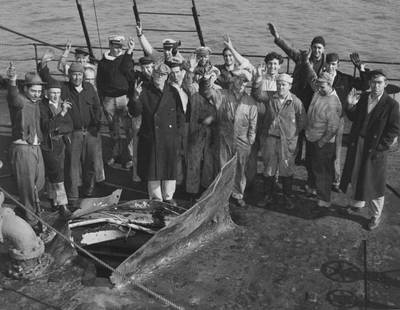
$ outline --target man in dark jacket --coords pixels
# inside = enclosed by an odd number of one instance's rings
[[[137,82],[135,86],[136,93],[129,103],[129,111],[133,117],[142,116],[142,124],[139,131],[138,152],[138,173],[142,180],[147,182],[149,198],[154,200],[163,201],[175,205],[177,205],[173,198],[176,186],[178,146],[177,109],[176,90],[171,86],[166,83],[170,70],[168,66],[162,63],[155,66],[152,76],[152,83],[147,87],[142,89],[142,82]]]
[[[66,146],[70,146],[70,134],[73,128],[72,120],[68,112],[72,105],[67,101],[61,102],[61,83],[55,80],[51,80],[46,86],[46,97],[40,103],[40,124],[43,135],[43,139],[41,146],[45,167],[45,174],[47,181],[47,193],[52,202],[54,208],[58,208],[61,216],[68,217],[70,213],[67,207],[68,202],[64,184],[64,167]]]
[[[113,142],[112,155],[107,163],[111,165],[115,163],[117,159],[122,160],[123,155],[126,159],[123,163],[127,169],[132,167],[132,150],[128,148],[132,138],[132,120],[129,116],[127,110],[129,82],[124,72],[120,69],[124,56],[122,48],[125,40],[123,36],[115,35],[109,37],[109,51],[105,52],[103,57],[98,65],[97,76],[97,88],[99,96],[103,105]],[[133,38],[128,41],[128,51],[130,54],[134,47]],[[126,136],[126,141],[122,140],[121,124],[124,129]],[[133,62],[132,57],[129,61]]]
[[[40,144],[44,140],[40,126],[40,112],[39,103],[41,99],[42,89],[43,83],[39,75],[35,72],[29,72],[25,75],[24,88],[23,93],[20,93],[17,87],[17,76],[15,66],[11,63],[6,75],[9,79],[8,95],[7,98],[10,114],[13,141],[10,147],[10,151],[11,165],[16,179],[20,200],[26,209],[22,210],[24,219],[28,222],[45,243],[50,241],[54,238],[55,234],[53,230],[49,230],[38,221],[37,216],[40,216],[40,210],[39,191],[44,187],[44,164]]]
[[[391,98],[385,91],[387,84],[386,74],[381,70],[375,70],[370,73],[370,84],[371,92],[362,94],[357,103],[357,94],[353,88],[348,98],[349,107],[346,111],[349,118],[353,122],[349,138],[349,146],[344,167],[340,186],[343,191],[347,191],[349,183],[351,184],[353,201],[352,209],[357,211],[368,203],[372,214],[368,227],[371,230],[375,228],[380,224],[384,202],[384,196],[386,181],[386,176],[387,156],[388,150],[400,132],[400,115],[398,102]]]

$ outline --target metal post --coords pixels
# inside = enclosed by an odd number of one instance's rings
[[[35,59],[36,65],[37,71],[39,67],[38,56],[37,46],[34,42],[33,44],[35,52]]]
[[[368,304],[368,278],[367,259],[367,241],[365,240],[363,240],[363,244],[364,268],[364,310],[367,310]]]
[[[83,30],[89,52],[90,57],[94,60],[95,59],[90,41],[89,35],[87,29],[83,13],[83,10],[79,0],[76,0],[76,4],[78,9],[79,14]]]
[[[192,1],[192,12],[195,24],[199,39],[201,46],[205,46],[205,43],[203,37],[202,31],[201,29],[199,20],[196,7],[195,5],[195,1],[193,0]]]
[[[139,13],[137,7],[136,0],[133,0],[133,10],[135,18],[136,24],[139,25],[140,25],[140,18]]]

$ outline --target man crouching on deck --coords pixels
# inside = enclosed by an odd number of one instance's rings
[[[40,209],[39,192],[44,186],[44,164],[40,144],[42,140],[42,133],[40,127],[40,111],[39,104],[41,100],[42,88],[44,84],[39,76],[36,72],[29,72],[25,75],[24,88],[23,94],[20,94],[17,87],[17,79],[16,68],[11,62],[7,72],[9,80],[8,97],[7,97],[10,113],[12,128],[12,136],[13,142],[10,148],[11,163],[14,174],[16,178],[19,196],[22,203],[25,207],[23,218],[31,225],[34,230],[43,240],[46,244],[54,238],[55,234],[53,230],[48,230],[46,226],[42,226],[37,217],[40,215]]]

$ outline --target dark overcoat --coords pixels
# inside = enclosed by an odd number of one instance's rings
[[[142,115],[142,123],[138,134],[139,138],[138,145],[138,173],[141,178],[146,181],[157,180],[175,180],[177,175],[177,155],[178,149],[180,113],[178,103],[180,103],[179,95],[175,89],[171,86],[166,84],[162,92],[152,84],[148,87],[144,88],[140,96],[137,100],[131,100],[129,104],[129,111],[134,116]]]
[[[358,176],[358,180],[355,192],[355,200],[366,201],[384,196],[386,181],[386,166],[388,149],[400,132],[399,104],[385,92],[384,93],[378,103],[372,111],[368,122],[362,155],[361,164]],[[364,93],[355,107],[346,111],[349,119],[353,122],[349,137],[349,144],[341,180],[340,188],[345,192],[351,180],[356,156],[357,145],[361,130],[367,113],[368,99],[369,93]]]

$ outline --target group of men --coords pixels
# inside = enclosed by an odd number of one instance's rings
[[[68,77],[68,81],[60,82],[50,75],[47,63],[54,58],[52,53],[45,53],[37,72],[26,73],[21,93],[16,84],[17,77],[14,65],[10,65],[7,75],[9,79],[9,92],[8,99],[12,124],[11,160],[21,200],[27,210],[25,218],[39,234],[44,230],[33,215],[40,212],[39,192],[47,181],[47,193],[53,204],[65,218],[69,216],[68,204],[82,196],[91,196],[96,183],[104,180],[101,138],[99,132],[103,112],[107,121],[113,143],[112,155],[106,162],[111,165],[118,161],[133,172],[133,181],[146,181],[149,198],[176,206],[174,195],[177,183],[196,198],[211,183],[223,165],[235,155],[237,163],[231,202],[243,207],[246,184],[253,181],[257,171],[257,158],[260,153],[263,164],[264,197],[257,204],[263,208],[274,201],[278,180],[282,181],[283,203],[289,209],[294,208],[293,176],[295,162],[300,163],[304,153],[307,172],[306,192],[317,197],[319,207],[329,207],[331,203],[331,189],[346,192],[351,183],[353,203],[351,210],[355,211],[369,204],[373,214],[368,227],[372,229],[380,224],[384,200],[387,154],[388,149],[400,132],[398,103],[386,94],[387,76],[382,70],[366,71],[357,54],[350,55],[361,76],[357,78],[338,71],[339,57],[336,53],[325,54],[325,39],[319,35],[313,39],[309,51],[296,50],[281,38],[275,26],[269,23],[269,30],[276,43],[296,65],[292,76],[279,71],[284,58],[276,52],[267,53],[264,64],[255,67],[235,49],[229,37],[224,37],[223,64],[215,66],[210,62],[211,48],[200,46],[188,60],[179,53],[180,41],[168,39],[163,40],[163,53],[158,55],[143,33],[141,26],[137,26],[137,35],[144,54],[139,60],[140,70],[136,70],[132,56],[135,45],[131,37],[124,52],[125,37],[118,35],[109,37],[109,49],[98,63],[94,63],[86,49],[76,49],[74,62],[66,62],[72,46],[68,42],[57,68]],[[342,176],[340,169],[343,130],[346,117],[353,122],[349,138],[349,144]],[[364,91],[371,88],[360,97],[356,90]]]

